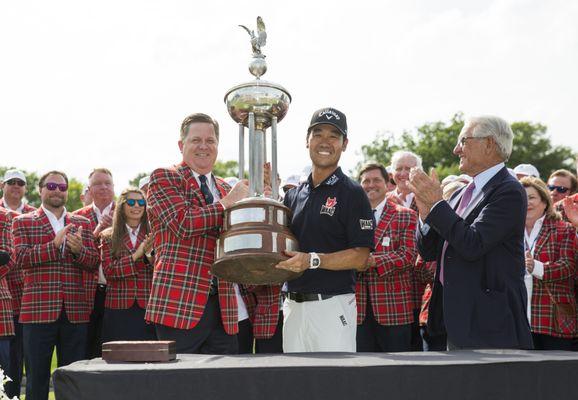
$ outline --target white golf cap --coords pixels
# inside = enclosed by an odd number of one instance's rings
[[[138,188],[142,190],[145,185],[149,184],[150,179],[150,175],[149,177],[148,175],[143,177],[139,180],[138,187]]]
[[[2,182],[4,182],[8,181],[12,179],[18,179],[26,183],[27,183],[26,177],[22,171],[15,169],[11,169],[6,171]]]
[[[514,168],[514,173],[518,175],[532,176],[537,178],[541,178],[539,172],[536,167],[530,164],[520,164]]]
[[[293,174],[293,175],[288,176],[282,181],[280,186],[283,188],[284,187],[288,185],[297,186],[299,185],[301,176],[297,174]]]

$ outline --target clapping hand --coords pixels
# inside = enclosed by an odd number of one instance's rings
[[[409,185],[415,196],[416,203],[418,207],[419,213],[422,220],[425,220],[431,209],[436,203],[443,199],[442,195],[443,193],[440,182],[437,176],[435,169],[431,168],[429,177],[423,170],[413,167],[410,173],[410,180]]]
[[[78,255],[80,252],[83,245],[82,240],[82,226],[79,226],[76,232],[77,233],[72,233],[68,232],[66,235],[66,245],[73,254]]]
[[[526,251],[525,256],[525,263],[526,269],[530,274],[533,272],[535,264],[534,261],[533,255],[528,251]]]
[[[571,197],[566,197],[562,203],[566,216],[571,224],[576,228],[578,228],[578,203]]]

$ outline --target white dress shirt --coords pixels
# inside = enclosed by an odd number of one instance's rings
[[[239,290],[238,284],[235,283],[233,284],[237,300],[238,310],[238,322],[242,321],[249,318],[248,312],[246,306],[242,297],[240,293],[240,288]]]
[[[524,281],[526,287],[528,300],[527,309],[527,313],[528,321],[531,321],[531,302],[533,290],[533,277],[542,280],[544,272],[544,267],[543,263],[537,260],[534,260],[534,268],[531,274],[526,270],[525,272]],[[525,251],[529,251],[533,256],[535,246],[545,218],[545,215],[536,221],[530,233],[528,233],[526,229],[524,232],[525,236]]]
[[[377,225],[379,222],[384,209],[387,198],[383,198],[385,199],[381,201],[374,210],[374,217],[376,225],[374,228],[377,228]]]
[[[207,179],[207,184],[213,196],[213,203],[214,203],[221,199],[220,193],[216,185],[212,172],[205,174],[205,175]],[[200,174],[199,175],[196,171],[192,170],[194,176],[199,186],[200,189],[201,185],[201,182],[199,178]]]
[[[416,195],[412,192],[408,193],[404,200],[403,195],[403,194],[397,190],[396,189],[396,194],[402,201],[404,207],[409,208],[410,208],[412,203],[415,196]]]
[[[127,224],[125,224],[128,232],[132,247],[135,248],[137,242],[138,236],[140,229],[140,224],[135,228],[134,229],[132,228]]]
[[[57,234],[60,230],[64,229],[65,223],[66,208],[63,208],[63,212],[60,218],[56,217],[52,212],[47,209],[42,205],[41,206],[47,216],[55,234]]]

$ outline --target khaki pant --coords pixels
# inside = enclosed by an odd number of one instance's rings
[[[356,352],[357,308],[355,294],[337,295],[325,300],[303,302],[299,303],[287,298],[283,305],[284,320],[283,333],[283,349],[284,353],[301,352]]]

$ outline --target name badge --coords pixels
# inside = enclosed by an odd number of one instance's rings
[[[382,240],[382,246],[384,246],[385,247],[390,245],[390,237],[384,237]]]

